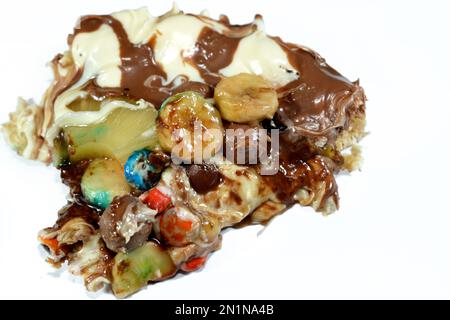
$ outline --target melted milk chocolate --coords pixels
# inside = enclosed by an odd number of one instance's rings
[[[240,38],[233,38],[217,32],[215,30],[205,27],[200,34],[196,44],[195,53],[191,58],[191,62],[199,71],[202,77],[207,84],[215,85],[219,82],[221,78],[218,73],[219,70],[227,66],[232,62],[234,54],[240,42]]]
[[[211,86],[215,86],[221,78],[217,72],[231,63],[235,51],[241,38],[224,35],[206,27],[202,31],[196,43],[195,52],[187,61],[197,68],[206,84],[192,81],[182,74],[172,82],[165,84],[167,79],[164,71],[154,58],[153,49],[158,35],[153,36],[147,44],[135,44],[131,43],[121,23],[110,15],[100,16],[92,15],[82,17],[78,26],[75,30],[73,35],[69,36],[69,45],[78,33],[95,31],[103,24],[109,25],[114,31],[120,44],[121,67],[122,75],[120,88],[102,88],[96,85],[95,81],[90,81],[85,88],[94,98],[101,100],[108,97],[125,96],[136,100],[143,99],[153,104],[158,108],[166,98],[177,92],[193,90],[199,92],[206,97],[212,97],[212,91]],[[230,28],[230,34],[234,29],[236,34],[247,33],[253,28],[246,26]]]
[[[295,67],[299,74],[299,79],[291,82],[278,90],[280,96],[277,114],[282,123],[288,127],[294,128],[300,133],[304,135],[322,135],[328,130],[343,124],[342,122],[348,102],[352,102],[352,96],[358,86],[348,80],[331,67],[316,53],[308,49],[291,44],[285,43],[279,38],[274,38],[287,55],[290,63]]]
[[[169,91],[165,90],[162,83],[166,76],[164,71],[155,61],[153,54],[152,44],[155,40],[151,39],[149,43],[136,45],[130,42],[126,32],[120,22],[111,16],[106,15],[104,16],[86,16],[81,18],[79,25],[75,30],[74,37],[79,33],[96,31],[103,24],[109,25],[114,31],[120,44],[121,67],[122,75],[120,88],[100,88],[96,85],[90,86],[89,90],[91,94],[99,99],[109,96],[121,95],[135,99],[144,99],[158,106],[165,99],[170,95]],[[74,38],[70,37],[69,43]]]

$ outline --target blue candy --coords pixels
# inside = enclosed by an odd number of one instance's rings
[[[140,190],[148,190],[154,186],[159,179],[159,173],[157,169],[150,163],[149,157],[152,152],[146,149],[142,149],[134,152],[127,160],[124,169],[125,177],[128,182],[136,188]],[[158,179],[154,179],[157,177]]]

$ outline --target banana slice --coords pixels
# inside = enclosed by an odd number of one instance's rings
[[[172,152],[172,159],[176,158],[180,159],[184,162],[191,163],[191,160],[200,161],[209,159],[222,148],[224,129],[219,111],[201,95],[192,91],[187,91],[175,95],[167,99],[161,106],[157,122],[157,131],[159,142],[164,151]]]
[[[235,76],[222,79],[218,84],[215,89],[214,97],[219,107],[222,117],[229,121],[241,123],[273,118],[278,106],[277,92],[271,87],[268,82],[261,77],[253,74],[242,73]]]

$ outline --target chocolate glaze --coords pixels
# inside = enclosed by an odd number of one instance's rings
[[[222,176],[215,165],[211,164],[193,164],[188,167],[186,171],[191,186],[196,192],[200,194],[204,194],[210,191],[215,189],[222,181]]]
[[[282,123],[288,127],[294,128],[300,135],[322,135],[332,128],[342,125],[346,109],[353,101],[352,95],[357,91],[358,85],[351,82],[328,65],[322,57],[313,51],[296,45],[283,42],[281,39],[276,37],[274,39],[287,54],[289,62],[295,67],[299,74],[299,79],[292,82],[283,87],[278,89],[279,97],[279,107],[277,114]]]

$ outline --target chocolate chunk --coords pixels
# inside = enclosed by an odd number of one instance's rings
[[[136,231],[127,242],[125,238],[119,231],[119,227],[128,222],[124,214],[131,214],[135,215],[138,214],[140,200],[132,196],[126,195],[121,197],[116,197],[109,207],[104,212],[99,221],[100,231],[102,237],[107,247],[111,250],[117,252],[122,252],[135,249],[145,243],[152,230],[152,223],[149,222],[145,223],[139,228]]]
[[[186,171],[189,178],[190,185],[196,192],[200,194],[204,194],[210,191],[215,189],[222,181],[222,176],[215,165],[211,164],[195,164],[189,166]]]

